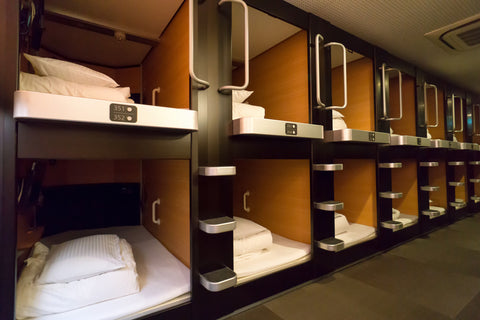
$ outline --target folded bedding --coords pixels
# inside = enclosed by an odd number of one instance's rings
[[[441,215],[445,213],[445,208],[441,207],[435,206],[430,205],[429,208],[430,210],[434,210],[439,211]]]
[[[401,212],[397,210],[398,212],[398,214],[396,218],[393,218],[393,220],[398,222],[402,223],[403,227],[407,227],[412,225],[416,223],[418,220],[418,216],[416,215],[412,215],[400,213]]]
[[[341,234],[347,232],[349,227],[349,225],[348,221],[344,215],[337,213],[335,213],[335,235]]]
[[[294,241],[270,232],[268,229],[250,220],[234,216],[236,223],[236,227],[233,232],[234,244],[234,270],[238,277],[244,280],[248,277],[258,277],[271,272],[287,267],[291,264],[295,264],[299,259],[304,258],[310,254],[310,244]]]
[[[335,213],[335,238],[344,241],[345,248],[370,239],[376,236],[376,232],[375,228],[364,225],[353,223],[349,223],[347,219],[344,214]]]
[[[234,120],[240,118],[248,117],[259,118],[265,118],[265,109],[262,107],[248,104],[244,103],[234,102],[232,104],[232,120]]]
[[[250,220],[239,217],[234,217],[236,223],[236,227],[234,231],[234,255],[239,256],[247,254],[257,253],[272,246],[272,235],[270,231],[262,226]]]
[[[392,208],[392,219],[395,220],[399,218],[400,216],[400,211],[398,209]]]
[[[335,110],[332,110],[332,130],[338,130],[347,129],[347,126],[345,121],[344,120],[344,115],[339,112]]]

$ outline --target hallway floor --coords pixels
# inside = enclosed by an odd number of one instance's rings
[[[404,319],[439,320],[456,319],[461,320],[480,319],[480,214],[476,214],[395,248],[387,252],[346,268],[338,272],[284,293],[242,310],[225,318],[229,320],[304,320],[319,319],[364,320]]]

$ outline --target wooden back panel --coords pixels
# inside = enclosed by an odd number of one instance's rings
[[[397,169],[392,169],[392,191],[397,192],[403,192],[403,198],[392,200],[392,207],[401,211],[401,213],[413,215],[418,215],[418,199],[417,176],[417,165],[415,160],[411,159],[402,159],[401,161],[404,167]]]
[[[376,164],[374,159],[336,159],[334,163],[343,163],[343,170],[334,173],[334,192],[336,201],[342,201],[344,204],[344,209],[338,212],[344,214],[350,223],[357,223],[373,227],[377,227],[376,186]]]
[[[390,121],[391,126],[395,134],[416,136],[416,114],[415,97],[416,93],[415,82],[415,78],[407,75],[402,75],[402,94],[403,116],[401,120]],[[389,83],[390,97],[390,117],[398,117],[399,113],[399,93],[398,78],[391,78]]]
[[[142,200],[143,204],[142,223],[151,234],[156,238],[173,254],[188,267],[190,267],[190,166],[188,160],[143,160],[142,165],[144,196]],[[156,217],[161,220],[160,226],[152,222],[152,204],[158,197],[162,201],[156,207]]]
[[[143,92],[143,103],[148,104],[152,104],[152,90],[157,87],[161,88],[160,93],[156,95],[156,105],[179,108],[189,108],[189,92],[190,88],[189,81],[188,26],[189,28],[188,11],[188,1],[185,1],[168,26],[162,35],[157,46],[153,48],[143,62],[142,66]]]
[[[347,65],[347,107],[339,111],[344,115],[344,119],[348,127],[360,130],[375,131],[374,91],[373,68],[373,63],[371,59],[365,57],[361,59],[350,62]],[[333,105],[344,105],[343,72],[343,67],[340,66],[333,69],[331,74],[332,82],[332,101]]]
[[[305,159],[298,160],[270,159],[244,159],[234,161],[238,172],[234,178],[233,211],[234,215],[246,218],[264,226],[275,233],[290,239],[306,243],[311,243],[310,210],[310,169],[309,160]],[[251,193],[247,198],[247,206],[251,209],[248,213],[243,210],[243,195],[247,190]]]
[[[130,87],[130,93],[141,93],[142,91],[141,86],[141,82],[142,72],[140,67],[131,67],[129,68],[122,68],[116,69],[115,76],[115,80],[122,86],[126,86]]]
[[[430,198],[433,202],[432,205],[441,207],[446,208],[448,207],[447,203],[446,172],[446,165],[445,161],[438,161],[439,165],[438,167],[433,167],[429,169],[429,185],[441,187],[439,191],[433,192],[430,193]]]
[[[466,184],[462,186],[455,187],[455,199],[461,199],[464,201],[468,200],[467,194],[466,183],[466,167],[464,166],[459,166],[455,168],[454,182],[463,182]]]
[[[139,160],[58,160],[52,165],[47,165],[43,185],[46,187],[51,186],[81,184],[108,183],[120,182],[125,183],[135,182],[138,183],[141,181],[141,164]]]
[[[250,104],[261,106],[265,108],[265,117],[271,119],[309,123],[308,66],[308,49],[307,32],[303,30],[280,43],[274,47],[254,58],[250,62],[250,81],[248,89],[255,92],[247,99]],[[244,68],[241,67],[234,70],[232,74],[233,83],[238,84],[244,82]]]
[[[445,139],[445,127],[444,114],[445,110],[444,101],[444,93],[442,89],[438,89],[438,118],[439,116],[438,123],[438,127],[433,127],[427,128],[432,136],[432,139]],[[428,117],[429,119],[428,124],[433,125],[435,124],[435,100],[434,89],[427,89],[427,105]]]

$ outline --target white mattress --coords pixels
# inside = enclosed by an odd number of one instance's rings
[[[125,238],[131,245],[135,259],[141,289],[139,293],[99,303],[67,312],[40,317],[35,319],[48,320],[57,320],[64,319],[73,320],[133,319],[154,312],[166,309],[190,300],[190,270],[176,258],[142,226],[125,226],[91,230],[72,231],[42,239],[42,243],[49,245],[66,241],[81,236],[102,233],[115,233],[121,238]]]
[[[351,223],[347,231],[340,234],[334,236],[338,239],[344,241],[344,248],[347,248],[363,242],[367,241],[376,237],[376,228],[356,223]]]
[[[310,260],[311,245],[285,238],[276,234],[272,233],[273,244],[269,249],[265,250],[261,253],[249,255],[248,258],[234,259],[234,270],[237,275],[237,284],[239,284],[273,273],[277,271],[297,265]]]

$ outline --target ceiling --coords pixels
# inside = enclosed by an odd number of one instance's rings
[[[480,94],[480,47],[466,51],[453,52],[440,47],[423,35],[427,33],[480,13],[480,0],[410,0],[396,1],[374,0],[284,0],[305,11],[310,12],[328,21],[332,24],[405,60],[428,72],[448,80],[453,84]]]
[[[184,0],[141,0],[141,6],[139,1],[123,0],[45,0],[45,8],[44,31],[42,35],[42,47],[66,59],[91,63],[111,67],[131,66],[140,64],[153,45],[159,41],[159,37]],[[120,31],[126,34],[126,39],[121,41],[115,40],[114,31]],[[97,31],[93,33],[87,29],[75,27],[80,22]]]

